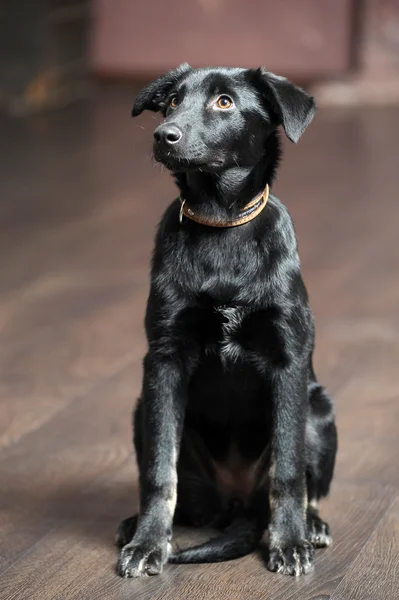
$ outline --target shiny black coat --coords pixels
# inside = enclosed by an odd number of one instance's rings
[[[158,230],[152,264],[151,287],[145,322],[148,342],[142,392],[135,415],[135,443],[140,473],[141,507],[139,516],[122,521],[117,538],[123,547],[118,570],[124,576],[161,572],[164,562],[209,562],[237,558],[256,548],[266,527],[269,531],[268,569],[297,576],[313,569],[314,547],[330,544],[329,526],[318,517],[318,499],[328,493],[336,453],[336,434],[332,401],[317,381],[313,369],[314,323],[302,277],[293,223],[284,205],[272,193],[262,214],[243,226],[228,228],[205,227],[186,218],[179,222],[180,201],[175,199],[165,213]],[[166,118],[155,133],[154,156],[172,171],[183,198],[198,212],[213,219],[230,220],[237,216],[241,208],[273,181],[280,156],[277,128],[281,124],[290,140],[296,142],[315,114],[314,100],[287,80],[259,70],[213,68],[196,70],[184,65],[146,87],[136,99],[133,115],[145,109],[161,110]],[[222,535],[198,547],[173,552],[170,545],[172,520],[195,525],[213,525],[222,529]]]

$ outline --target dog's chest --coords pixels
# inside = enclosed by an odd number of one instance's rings
[[[215,312],[217,316],[218,324],[216,335],[216,345],[211,339],[205,350],[211,352],[217,352],[220,356],[223,362],[237,360],[244,351],[239,339],[239,335],[246,312],[245,308],[221,305],[214,308]]]

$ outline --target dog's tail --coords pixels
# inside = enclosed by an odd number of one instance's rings
[[[167,560],[171,563],[209,563],[226,561],[239,558],[251,553],[257,548],[263,535],[265,528],[255,516],[248,516],[233,519],[230,525],[225,529],[221,535],[194,547],[180,550],[171,554]]]

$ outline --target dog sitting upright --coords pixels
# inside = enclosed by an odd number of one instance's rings
[[[281,155],[277,129],[281,125],[290,140],[296,143],[316,113],[314,99],[286,79],[259,69],[227,68],[193,69],[186,63],[162,76],[140,92],[133,109],[133,117],[145,110],[161,111],[165,119],[154,133],[154,157],[171,171],[181,194],[166,211],[158,229],[152,264],[151,286],[145,322],[149,350],[144,360],[143,384],[134,419],[134,437],[140,476],[140,515],[121,521],[116,542],[122,547],[118,565],[119,574],[126,577],[161,573],[165,562],[190,563],[223,561],[241,557],[256,549],[267,527],[269,534],[268,569],[293,576],[309,572],[314,568],[314,548],[331,544],[328,525],[318,516],[318,501],[328,493],[333,473],[337,443],[333,403],[314,375],[312,361],[314,342],[313,320],[300,270],[296,237],[291,219],[284,205],[269,191]],[[172,552],[172,522],[220,528],[221,534],[202,545]]]

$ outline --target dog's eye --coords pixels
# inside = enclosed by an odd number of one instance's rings
[[[225,95],[223,95],[218,98],[217,103],[218,108],[223,109],[227,109],[231,107],[233,103],[231,99],[227,96]]]
[[[176,108],[177,107],[179,103],[179,99],[177,95],[176,95],[172,97],[170,101],[170,105],[172,108]]]

